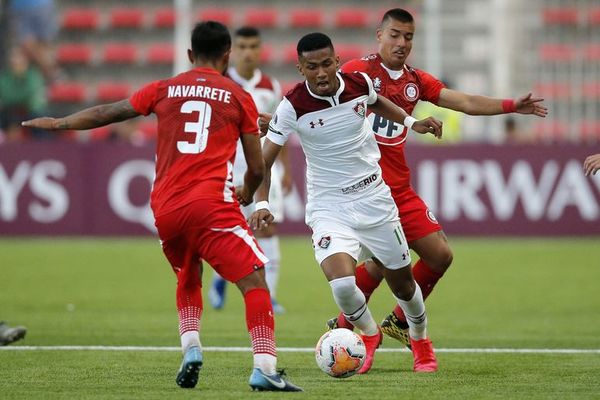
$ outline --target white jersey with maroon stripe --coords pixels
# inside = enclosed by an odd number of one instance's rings
[[[381,171],[378,162],[380,155],[376,142],[366,118],[368,104],[372,104],[377,101],[377,94],[374,89],[370,78],[364,73],[355,73],[341,74],[337,73],[337,78],[341,84],[334,96],[324,97],[312,93],[305,82],[297,85],[287,93],[279,105],[269,126],[268,139],[279,145],[283,145],[294,131],[298,134],[306,158],[307,168],[306,174],[308,203],[315,201],[324,202],[341,202],[352,201],[363,196],[376,186],[382,184]]]

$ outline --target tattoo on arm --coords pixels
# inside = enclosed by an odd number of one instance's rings
[[[59,129],[90,129],[106,125],[111,123],[123,121],[140,115],[133,107],[127,99],[113,103],[95,106],[81,111],[64,118],[58,121],[57,125]]]

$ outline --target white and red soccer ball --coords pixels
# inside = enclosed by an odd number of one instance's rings
[[[316,363],[322,371],[331,376],[337,378],[346,378],[355,374],[363,364],[366,356],[366,349],[361,337],[352,331],[347,329],[333,329],[322,335],[317,344],[315,351]]]

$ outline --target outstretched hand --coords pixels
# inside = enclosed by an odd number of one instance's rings
[[[426,134],[429,133],[433,134],[436,138],[441,139],[442,135],[442,128],[443,122],[432,117],[428,117],[424,119],[416,121],[412,126],[412,130],[422,134]]]
[[[37,118],[30,120],[24,121],[20,124],[24,127],[36,128],[40,129],[49,130],[65,129],[67,127],[59,127],[59,119],[54,118],[50,117],[40,117],[42,118]]]
[[[595,175],[600,169],[600,153],[588,156],[585,160],[583,165],[585,174],[586,176]]]
[[[548,109],[541,103],[545,100],[542,98],[536,98],[532,97],[532,93],[528,93],[528,94],[520,97],[516,100],[514,104],[516,112],[522,114],[532,114],[540,117],[544,117],[548,114]]]
[[[273,222],[274,218],[270,211],[264,208],[261,208],[252,213],[248,219],[248,223],[251,229],[255,231],[263,228],[269,225]]]

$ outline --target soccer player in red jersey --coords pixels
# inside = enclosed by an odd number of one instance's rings
[[[151,204],[163,251],[178,278],[176,294],[183,359],[176,381],[182,388],[193,388],[197,383],[199,371],[203,361],[199,333],[199,324],[203,308],[201,291],[202,259],[206,260],[221,276],[237,285],[245,300],[247,328],[252,342],[254,367],[248,384],[255,390],[302,391],[276,372],[276,353],[273,312],[264,273],[264,264],[268,261],[257,244],[239,208],[252,202],[254,193],[263,179],[264,169],[257,124],[258,112],[249,94],[233,81],[222,76],[228,64],[231,42],[230,34],[225,26],[217,22],[208,21],[197,24],[192,33],[188,57],[194,65],[194,69],[171,78],[150,83],[127,99],[114,103],[92,107],[63,118],[40,118],[24,122],[24,126],[46,129],[89,129],[155,112],[158,118],[158,137],[156,157],[156,176],[151,196]],[[237,141],[241,139],[248,166],[243,186],[235,188],[231,180]]]
[[[419,100],[428,101],[440,106],[472,115],[492,115],[516,112],[544,117],[548,110],[542,104],[543,99],[532,97],[531,93],[515,99],[502,99],[468,94],[446,88],[442,82],[426,72],[409,66],[405,62],[411,51],[415,25],[412,15],[404,9],[394,8],[386,12],[377,31],[378,53],[347,62],[341,69],[345,72],[359,71],[365,73],[372,79],[376,90],[410,114]],[[427,206],[410,185],[410,171],[404,156],[404,146],[408,129],[400,124],[390,121],[372,113],[369,118],[379,146],[384,180],[390,186],[410,248],[414,250],[420,258],[413,266],[413,274],[423,293],[426,299],[452,262],[453,254],[440,225]],[[397,306],[383,321],[381,327],[384,334],[399,340],[409,347],[408,326],[401,308]],[[378,286],[383,278],[381,273],[370,259],[356,269],[356,283],[368,298]],[[352,327],[341,314],[327,323],[329,327]]]

